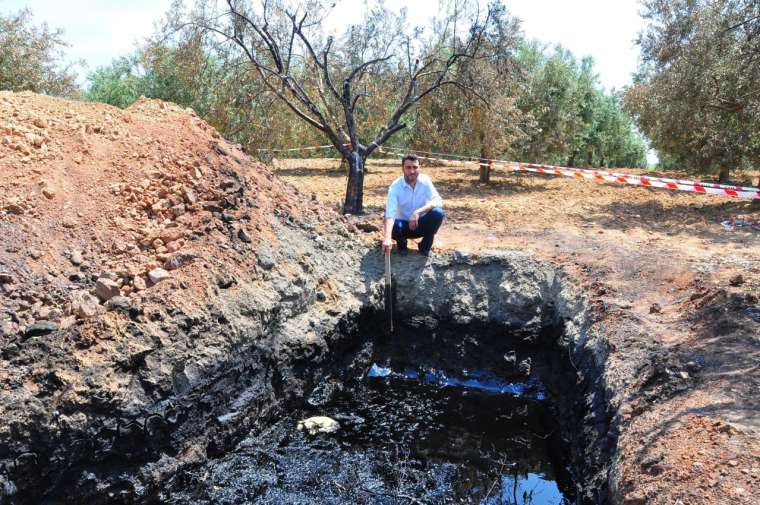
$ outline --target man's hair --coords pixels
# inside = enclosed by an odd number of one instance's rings
[[[419,161],[418,157],[416,155],[412,154],[407,154],[409,155],[404,156],[402,160],[402,167],[403,167],[406,161],[417,162]]]

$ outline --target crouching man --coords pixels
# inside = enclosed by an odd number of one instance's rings
[[[442,223],[444,216],[442,199],[433,185],[429,176],[419,173],[419,161],[415,155],[406,155],[402,161],[403,176],[398,178],[390,185],[388,193],[385,216],[383,248],[385,253],[390,252],[393,239],[397,244],[397,250],[400,255],[408,254],[407,239],[412,238],[422,238],[418,245],[419,253],[425,256],[430,255],[434,237]]]

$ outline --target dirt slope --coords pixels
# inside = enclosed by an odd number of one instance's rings
[[[329,327],[354,307],[346,300],[337,311],[327,303],[346,292],[344,277],[354,289],[366,289],[354,276],[336,276],[335,269],[347,266],[356,250],[342,217],[304,196],[228,143],[194,113],[166,103],[142,99],[124,111],[105,105],[69,101],[30,94],[0,93],[0,379],[0,495],[16,496],[20,503],[32,503],[71,478],[72,469],[100,462],[101,470],[92,475],[94,497],[116,473],[105,461],[127,426],[133,426],[131,448],[122,449],[137,467],[157,456],[144,453],[160,439],[177,458],[163,461],[146,480],[156,482],[179,461],[195,458],[194,436],[208,431],[213,419],[197,412],[197,400],[180,400],[199,391],[226,407],[236,399],[218,383],[259,380],[265,365],[298,350],[310,332],[298,325],[298,316],[309,310],[310,329],[330,320]],[[297,394],[302,379],[289,378],[287,392]],[[106,451],[94,439],[113,432]],[[161,436],[153,424],[171,428],[171,435]],[[286,320],[294,332],[277,331]],[[78,483],[79,492],[90,488],[88,483]]]

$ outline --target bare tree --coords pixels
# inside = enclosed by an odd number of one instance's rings
[[[348,162],[349,175],[343,212],[362,213],[364,165],[368,156],[406,126],[405,115],[423,98],[441,88],[448,86],[475,93],[459,75],[462,61],[481,57],[484,34],[490,19],[489,12],[479,13],[477,0],[460,0],[441,2],[444,14],[437,21],[440,27],[428,35],[421,29],[408,26],[403,12],[399,15],[392,14],[380,4],[368,11],[368,16],[357,24],[348,26],[342,38],[324,37],[323,25],[336,4],[327,6],[316,0],[292,3],[287,0],[262,0],[258,5],[246,0],[200,1],[188,16],[183,16],[178,5],[174,9],[173,30],[197,30],[217,43],[237,48],[266,88],[304,122],[323,133]],[[368,111],[364,101],[381,86],[393,99],[391,109]]]

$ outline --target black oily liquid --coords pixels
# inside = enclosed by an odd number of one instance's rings
[[[316,415],[330,416],[341,424],[341,429],[333,435],[343,449],[374,459],[382,479],[374,487],[366,490],[368,496],[394,498],[413,497],[421,502],[446,503],[569,505],[574,503],[572,480],[562,460],[557,424],[552,415],[544,389],[536,379],[525,382],[505,381],[485,372],[465,371],[455,373],[429,368],[396,370],[373,363],[364,377],[344,385],[329,402],[303,412],[303,416]]]

